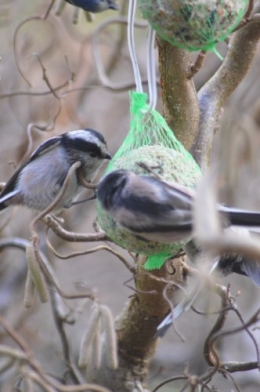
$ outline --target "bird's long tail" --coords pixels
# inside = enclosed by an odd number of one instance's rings
[[[228,219],[230,224],[233,225],[249,227],[260,227],[260,212],[251,211],[243,210],[232,208],[223,207],[221,210],[226,215]]]
[[[19,193],[18,190],[17,190],[10,192],[5,195],[0,196],[0,211],[3,210],[8,207],[9,203],[8,201],[10,200]]]

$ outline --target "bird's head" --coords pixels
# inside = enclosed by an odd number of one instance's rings
[[[82,166],[86,172],[91,171],[95,171],[102,164],[104,160],[112,159],[107,149],[106,142],[102,134],[92,129],[88,128],[79,130],[71,131],[62,135],[61,143],[65,148],[69,158],[71,165],[78,161],[82,162]]]
[[[115,170],[106,175],[100,182],[97,189],[97,197],[103,208],[108,211],[116,205],[115,201],[120,195],[127,182],[129,174],[126,170]]]

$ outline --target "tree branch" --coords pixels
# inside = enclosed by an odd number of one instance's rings
[[[88,373],[87,376],[88,380],[93,382],[98,381],[99,384],[107,387],[113,390],[119,390],[123,392],[128,392],[136,387],[138,383],[146,381],[148,367],[157,346],[157,341],[154,337],[158,324],[170,310],[164,292],[167,285],[171,286],[167,291],[167,295],[171,296],[178,291],[178,286],[183,283],[183,267],[179,259],[173,259],[168,262],[160,269],[147,272],[142,268],[146,260],[146,256],[137,256],[137,273],[135,277],[135,293],[126,307],[116,320],[116,330],[118,338],[118,347],[119,367],[115,370],[109,369],[105,362],[106,352],[106,348],[104,344],[103,351],[102,364],[100,369],[95,369],[90,363],[87,369]],[[128,380],[128,382],[123,384],[121,380]],[[170,262],[171,268],[168,267]]]
[[[257,47],[258,42],[260,38],[260,15],[258,14],[253,16],[249,22],[235,33],[231,39],[226,57],[222,65],[214,75],[201,89],[198,94],[200,110],[200,119],[198,132],[191,149],[192,154],[204,172],[207,169],[216,123],[219,117],[220,111],[228,98],[246,75],[252,63]]]
[[[173,131],[176,137],[182,142],[186,149],[190,149],[197,131],[199,122],[199,108],[197,94],[195,88],[193,79],[190,76],[190,70],[191,64],[189,52],[186,51],[173,46],[169,43],[157,37],[159,56],[159,68],[161,79],[162,97],[164,109],[164,116],[168,124]]]

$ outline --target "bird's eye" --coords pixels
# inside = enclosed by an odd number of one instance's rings
[[[92,156],[93,158],[98,156],[98,153],[96,152],[91,152],[90,154],[91,158]]]

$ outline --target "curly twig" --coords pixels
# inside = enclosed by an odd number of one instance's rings
[[[53,230],[53,231],[56,235],[64,240],[72,242],[88,242],[107,241],[111,241],[111,240],[104,232],[88,233],[76,233],[68,231],[61,226],[52,216],[48,215],[42,219],[45,224]]]
[[[131,266],[128,262],[121,254],[110,247],[106,245],[102,245],[89,249],[81,251],[70,253],[72,254],[62,255],[56,251],[50,242],[48,238],[47,239],[47,244],[48,246],[55,255],[57,257],[61,259],[68,259],[74,257],[85,255],[97,252],[101,250],[103,250],[107,251],[116,256],[119,260],[123,262],[123,263],[126,267],[131,273],[135,273],[135,268]]]
[[[19,72],[21,76],[26,82],[31,88],[31,84],[30,83],[23,73],[18,61],[17,46],[17,42],[18,34],[22,26],[23,26],[27,23],[33,20],[43,20],[47,19],[52,8],[54,4],[55,0],[51,0],[50,4],[47,9],[44,15],[42,16],[33,16],[26,19],[21,22],[17,27],[14,34],[13,44],[15,61]]]
[[[211,343],[211,339],[214,334],[220,331],[223,327],[228,315],[228,311],[230,310],[230,305],[231,301],[230,294],[229,290],[222,286],[218,285],[214,285],[214,291],[220,296],[221,300],[221,307],[219,315],[214,325],[206,339],[204,345],[204,356],[208,364],[217,368],[221,366],[221,363]]]
[[[0,324],[9,335],[18,345],[21,349],[25,356],[28,363],[32,368],[35,372],[38,377],[40,377],[41,383],[47,391],[53,391],[55,390],[63,392],[83,392],[87,390],[101,392],[111,392],[110,390],[104,387],[94,384],[89,383],[80,385],[73,386],[73,385],[69,386],[63,385],[52,379],[46,374],[44,372],[42,368],[27,344],[22,338],[5,320],[1,315],[0,318]],[[49,387],[55,388],[51,390]]]
[[[233,335],[244,330],[250,326],[260,321],[260,309],[258,309],[250,319],[240,327],[235,328],[220,332],[220,331],[211,336],[209,343],[210,346],[213,347],[213,345],[216,341],[218,339],[226,336]],[[250,362],[240,363],[234,362],[224,363],[220,363],[218,359],[218,368],[221,370],[222,367],[230,372],[243,371],[255,369],[259,368],[260,364],[257,362]]]

